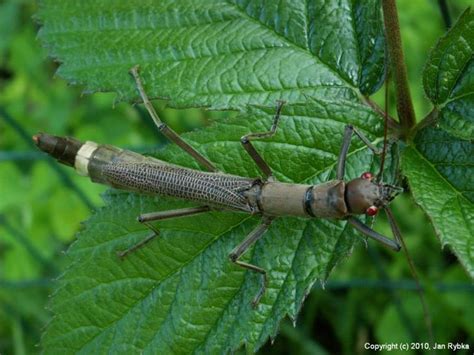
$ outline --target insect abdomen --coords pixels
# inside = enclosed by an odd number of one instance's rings
[[[142,163],[113,163],[105,165],[102,170],[102,174],[108,184],[114,187],[144,193],[158,194],[192,200],[216,206],[225,207],[246,211],[250,211],[247,200],[240,191],[252,186],[253,180],[230,176],[207,173],[177,167],[170,165],[155,164],[148,162]]]

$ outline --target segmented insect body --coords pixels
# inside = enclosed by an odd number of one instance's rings
[[[230,175],[221,175],[213,173],[207,173],[153,163],[121,163],[104,165],[103,172],[109,185],[119,188],[146,193],[151,193],[175,197],[207,204],[217,207],[234,209],[249,212],[253,210],[241,192],[251,187],[254,180]]]
[[[258,180],[234,175],[199,171],[185,168],[165,162],[156,158],[144,156],[131,151],[108,145],[100,145],[90,141],[83,143],[71,137],[64,138],[41,133],[35,136],[35,141],[39,148],[53,156],[62,163],[74,167],[80,175],[89,176],[93,182],[105,184],[120,189],[147,194],[157,194],[189,200],[207,204],[216,207],[237,210],[251,213],[255,211],[244,196],[242,192],[251,188]]]
[[[379,241],[394,250],[400,249],[398,243],[379,234],[366,226],[351,215],[365,213],[370,215],[380,207],[384,208],[397,192],[389,185],[376,182],[371,173],[364,173],[361,177],[346,183],[340,179],[317,185],[294,184],[277,182],[270,179],[250,178],[216,172],[204,172],[182,167],[116,147],[89,142],[82,143],[73,138],[52,136],[48,134],[40,133],[33,138],[40,149],[48,153],[62,163],[74,167],[79,174],[88,176],[95,182],[109,185],[116,188],[148,194],[159,194],[198,202],[202,207],[166,212],[150,213],[138,217],[139,221],[144,222],[205,212],[211,209],[225,209],[257,214],[261,214],[264,218],[261,225],[240,245],[230,253],[231,260],[241,266],[266,275],[263,269],[238,261],[239,257],[247,250],[248,246],[263,235],[273,219],[279,216],[290,216],[328,218],[344,218],[366,235]],[[124,256],[153,238],[159,233],[150,225],[154,232],[151,238],[121,253]],[[257,304],[264,291],[266,280],[253,303]],[[343,175],[345,159],[340,159],[338,173]]]
[[[224,209],[262,215],[262,222],[229,254],[230,260],[239,266],[260,273],[262,277],[261,287],[253,301],[254,306],[258,303],[265,290],[267,277],[266,271],[260,267],[240,261],[240,257],[263,235],[274,219],[280,216],[289,216],[345,219],[357,229],[369,237],[377,240],[393,250],[399,250],[399,233],[388,207],[389,202],[402,190],[398,187],[382,183],[379,174],[377,178],[370,173],[364,173],[361,177],[348,182],[344,181],[345,162],[351,139],[354,133],[376,154],[380,153],[361,132],[351,126],[346,127],[342,146],[337,165],[336,180],[317,185],[294,184],[278,182],[274,179],[270,168],[251,143],[252,140],[270,137],[275,133],[283,104],[279,102],[270,132],[252,133],[242,137],[241,143],[262,172],[263,178],[242,177],[219,172],[213,164],[182,139],[159,119],[143,89],[137,68],[133,68],[132,72],[145,105],[160,131],[173,142],[194,158],[202,166],[210,172],[205,172],[182,167],[116,147],[89,142],[83,143],[73,138],[59,137],[41,133],[33,137],[37,146],[64,164],[75,167],[79,174],[89,176],[92,181],[109,185],[116,188],[148,194],[158,194],[180,198],[197,202],[202,206],[169,211],[152,212],[138,216],[138,221],[144,223],[154,232],[138,244],[120,253],[122,257],[142,246],[157,236],[159,231],[148,222],[170,218],[186,216],[206,212],[212,209],[220,210]],[[354,216],[360,214],[375,215],[379,209],[385,209],[395,237],[395,241],[377,233]]]

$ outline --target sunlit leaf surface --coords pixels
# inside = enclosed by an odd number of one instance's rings
[[[126,72],[139,63],[146,82],[145,86],[151,97],[169,97],[171,104],[178,106],[203,105],[215,108],[237,108],[249,103],[272,104],[278,99],[285,99],[292,102],[305,100],[305,96],[357,98],[360,93],[371,94],[382,84],[384,71],[383,53],[384,45],[380,8],[377,1],[328,1],[202,0],[162,1],[110,0],[73,2],[42,0],[39,20],[44,23],[39,36],[50,51],[50,55],[62,62],[58,73],[70,82],[83,84],[87,91],[116,91],[121,99],[129,100],[137,96],[131,79]]]

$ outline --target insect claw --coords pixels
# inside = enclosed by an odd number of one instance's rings
[[[264,293],[260,290],[259,292],[254,298],[251,303],[252,308],[256,309],[258,305],[263,294]]]
[[[116,252],[117,257],[118,257],[122,262],[127,254],[128,254],[127,251],[118,251],[120,252]]]
[[[140,70],[140,66],[138,64],[129,69],[129,73],[134,76],[137,74],[138,74],[139,70]]]
[[[365,246],[366,249],[368,249],[368,239],[366,236],[364,239],[363,237],[363,242]]]
[[[256,308],[260,302],[260,301],[266,290],[268,281],[266,272],[261,274],[262,276],[262,283],[260,289],[252,301],[252,308]]]

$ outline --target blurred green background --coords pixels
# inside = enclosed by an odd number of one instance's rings
[[[0,4],[0,354],[21,354],[36,353],[42,330],[51,316],[46,307],[54,286],[54,280],[64,269],[68,259],[62,253],[73,240],[82,220],[87,219],[93,209],[102,204],[100,195],[106,188],[94,184],[48,159],[32,147],[31,136],[40,131],[116,145],[144,152],[150,152],[165,144],[142,109],[125,103],[114,104],[114,94],[81,95],[81,89],[69,86],[53,74],[58,64],[47,58],[47,53],[35,39],[38,27],[32,18],[37,6],[33,1],[3,0]],[[349,259],[337,268],[323,290],[321,285],[316,285],[301,311],[295,329],[289,320],[282,323],[280,334],[272,346],[269,342],[260,352],[277,354],[352,353],[364,352],[364,343],[427,341],[421,305],[404,255],[388,252],[369,242],[368,250],[357,248]],[[433,322],[435,341],[439,343],[456,342],[468,343],[474,348],[474,289],[470,280],[449,250],[442,250],[427,219],[407,195],[394,201],[394,210],[424,287]],[[398,0],[402,33],[417,118],[422,118],[431,108],[421,89],[421,72],[428,52],[446,28],[437,1],[421,0]],[[180,133],[205,125],[208,121],[231,113],[168,109],[161,103],[156,103],[162,118]],[[459,0],[448,3],[453,22],[470,1]],[[379,231],[390,234],[386,221],[380,219],[376,227]],[[378,93],[375,98],[383,107],[383,93]]]

